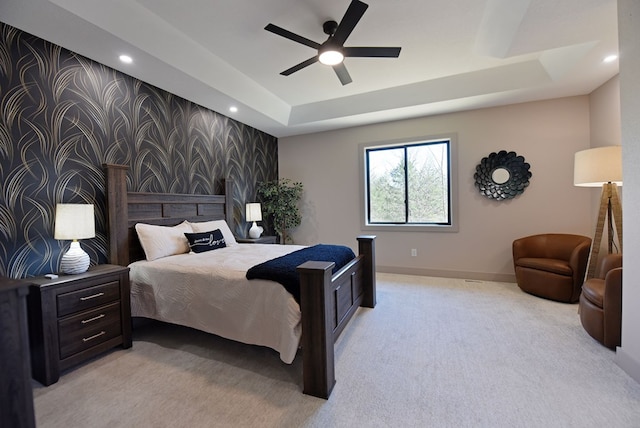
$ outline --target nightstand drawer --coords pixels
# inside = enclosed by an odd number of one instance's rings
[[[93,308],[107,303],[115,301],[120,299],[120,285],[118,281],[113,281],[102,284],[72,292],[61,294],[57,296],[58,317],[60,317],[87,309]]]
[[[122,333],[120,311],[120,302],[115,302],[108,305],[65,318],[59,321],[60,358],[62,359],[118,336]]]

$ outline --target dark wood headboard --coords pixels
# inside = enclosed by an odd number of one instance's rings
[[[140,245],[135,229],[135,224],[139,222],[149,224],[171,226],[178,224],[185,220],[196,222],[224,219],[233,228],[232,207],[232,183],[230,179],[225,180],[225,195],[208,195],[132,192],[127,192],[126,175],[128,167],[123,165],[104,164],[106,176],[107,219],[109,245],[109,263],[126,266],[135,261],[144,259],[145,255]]]

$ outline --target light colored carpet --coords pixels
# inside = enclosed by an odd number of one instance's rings
[[[615,354],[590,338],[580,325],[576,306],[552,302],[522,293],[514,284],[386,274],[378,274],[378,306],[374,309],[360,309],[336,345],[336,386],[329,401],[302,395],[300,355],[291,366],[281,362],[274,350],[244,345],[182,327],[152,324],[134,330],[134,346],[129,350],[118,349],[65,373],[58,383],[45,388],[34,382],[35,410],[39,428],[112,427],[633,427],[640,427],[640,385],[627,376],[613,361]]]

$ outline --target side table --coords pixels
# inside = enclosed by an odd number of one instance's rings
[[[258,238],[236,238],[237,243],[262,244],[275,244],[277,240],[277,236],[262,236]]]
[[[40,278],[33,278],[28,298],[29,328],[33,378],[46,386],[58,381],[60,372],[119,345],[129,349],[132,345],[129,279],[129,271],[127,267],[112,265],[99,265],[91,268],[85,273],[74,275],[61,275],[56,279]]]

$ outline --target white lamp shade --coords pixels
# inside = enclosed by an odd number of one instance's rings
[[[74,240],[91,238],[95,237],[95,229],[94,204],[57,204],[56,209],[54,238],[60,240]]]
[[[586,187],[602,187],[603,184],[610,182],[622,186],[622,147],[618,145],[594,148],[577,152],[574,158],[574,185]]]
[[[261,203],[249,203],[247,204],[246,205],[246,221],[249,222],[261,221],[262,219]]]

